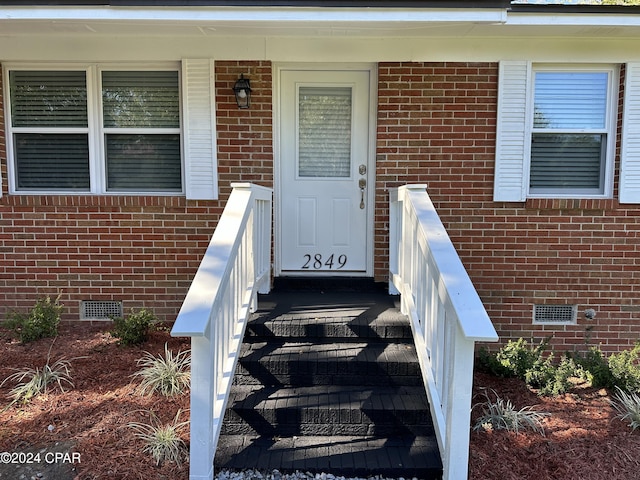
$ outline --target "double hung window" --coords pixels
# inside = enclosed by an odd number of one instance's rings
[[[605,69],[567,69],[535,68],[533,72],[533,109],[531,117],[529,185],[529,196],[595,196],[608,194],[613,158],[613,128],[612,99],[613,71]]]
[[[18,193],[26,192],[149,193],[169,194],[183,192],[181,146],[179,76],[177,68],[134,70],[103,66],[92,66],[87,68],[45,69],[7,67],[5,78],[8,84],[9,106],[8,124],[11,190]]]

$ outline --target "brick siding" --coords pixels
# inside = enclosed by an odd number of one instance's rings
[[[521,203],[495,203],[493,198],[498,66],[494,63],[383,63],[379,64],[376,171],[375,277],[386,281],[388,266],[388,188],[408,183],[424,183],[503,341],[521,336],[540,340],[551,335],[560,349],[583,348],[586,340],[609,351],[628,347],[640,337],[640,280],[640,208],[608,200],[531,200]],[[219,201],[188,201],[181,197],[121,196],[7,196],[7,171],[3,119],[0,112],[0,166],[4,189],[0,204],[0,315],[13,308],[27,309],[40,296],[62,291],[68,320],[77,319],[80,299],[123,300],[125,308],[145,306],[154,310],[161,318],[173,321],[231,189],[231,182],[249,181],[273,187],[272,69],[270,62],[218,61],[216,65],[217,130],[220,194]],[[533,304],[576,304],[579,308],[578,325],[553,327],[532,325]],[[231,87],[241,73],[250,78],[253,90],[251,110],[238,110]],[[597,311],[595,320],[587,322],[582,314],[587,307]],[[616,195],[619,168],[616,163]]]
[[[146,196],[108,196],[64,195],[56,196],[8,195],[4,125],[0,130],[0,160],[3,182],[3,195],[0,199],[0,319],[13,309],[26,311],[39,297],[61,293],[65,308],[64,320],[78,320],[80,300],[122,300],[124,309],[146,307],[152,309],[161,319],[172,321],[176,316],[230,192],[230,182],[248,181],[272,186],[271,113],[271,67],[267,62],[216,62],[216,82],[220,185],[220,201],[189,201],[182,197]],[[238,110],[231,87],[241,72],[252,79],[253,103],[251,110]],[[0,112],[0,125],[5,120]]]
[[[533,200],[513,204],[492,202],[497,106],[497,64],[452,63],[432,64],[406,63],[384,63],[379,66],[379,98],[377,156],[377,175],[376,274],[383,277],[387,269],[387,188],[407,183],[427,183],[429,193],[503,341],[520,336],[538,341],[551,336],[560,350],[585,349],[585,341],[609,351],[628,347],[640,338],[640,207],[617,204],[617,200]],[[541,326],[532,324],[533,304],[578,305],[578,324],[574,326]],[[591,307],[598,313],[594,321],[585,321],[583,311]],[[619,171],[619,160],[616,164],[616,188]]]

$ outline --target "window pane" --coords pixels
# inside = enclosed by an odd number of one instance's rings
[[[106,137],[107,179],[107,189],[121,191],[182,191],[181,173],[180,140],[179,135],[143,135],[109,134]]]
[[[534,128],[549,128],[576,129],[580,128],[593,129],[604,128],[606,116],[608,73],[564,72],[538,72],[535,76]]]
[[[179,106],[178,73],[174,71],[141,71],[137,72],[125,71],[104,71],[102,75],[102,90],[104,117],[104,128],[179,128]]]
[[[594,190],[602,191],[602,184],[605,143],[606,135],[592,135],[568,134],[564,135],[548,134],[534,134],[532,138],[530,188],[543,190],[557,189]]]
[[[78,190],[85,191],[90,189],[89,167],[88,138],[86,134],[14,134],[14,145],[16,165],[16,185],[19,190]]]
[[[352,112],[351,103],[351,87],[329,87],[325,88],[301,87],[299,94],[299,177],[349,177],[351,168],[351,116]]]
[[[11,71],[9,75],[10,81],[11,119],[13,127],[87,127],[87,101],[86,76],[85,71]]]

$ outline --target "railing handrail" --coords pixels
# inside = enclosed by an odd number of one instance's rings
[[[393,193],[396,197],[404,191],[404,198],[409,200],[415,210],[424,240],[428,243],[430,252],[439,271],[439,277],[451,307],[456,311],[460,327],[466,338],[479,342],[493,342],[498,340],[497,334],[480,298],[441,220],[426,190],[427,185],[408,185],[403,187],[398,187]]]
[[[499,340],[496,331],[426,191],[426,185],[407,185],[390,190],[390,271],[389,286],[391,293],[401,293],[402,312],[409,316],[425,385],[429,399],[444,470],[444,480],[462,480],[468,477],[468,459],[471,399],[475,342],[490,342]]]
[[[221,259],[230,259],[237,253],[242,237],[242,232],[246,227],[250,211],[248,207],[252,199],[271,201],[273,191],[269,188],[249,183],[232,183],[233,190],[212,236],[209,244],[172,328],[171,335],[177,337],[183,337],[206,336],[211,318],[211,313],[214,312],[222,294],[221,284],[229,278],[229,274],[233,265],[230,261],[222,262]]]
[[[257,293],[266,293],[270,290],[271,272],[271,247],[272,189],[246,183],[232,185],[233,189],[171,331],[172,336],[191,336],[190,445],[190,480],[213,480],[213,460],[247,321],[251,312],[257,306]]]

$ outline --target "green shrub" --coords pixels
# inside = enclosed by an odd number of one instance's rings
[[[507,377],[516,377],[525,380],[528,372],[533,369],[546,369],[547,360],[544,357],[544,352],[548,343],[548,340],[535,347],[530,347],[525,339],[521,338],[516,341],[511,340],[496,353],[493,356],[485,351],[481,353],[480,360],[481,364],[492,373],[498,376]]]
[[[565,394],[572,386],[570,379],[574,377],[583,377],[582,369],[571,358],[563,356],[559,363],[555,364],[553,354],[545,355],[548,344],[548,339],[535,346],[531,346],[521,338],[516,341],[510,341],[493,356],[485,352],[481,352],[479,360],[481,365],[492,373],[499,376],[520,378],[533,388],[538,389],[538,393],[544,396]]]
[[[142,343],[147,340],[149,331],[152,325],[157,324],[157,319],[153,313],[143,308],[136,312],[132,308],[128,315],[124,317],[118,317],[113,319],[114,325],[111,335],[119,339],[120,344],[126,346],[137,345]]]
[[[591,347],[588,351],[583,354],[577,353],[570,356],[582,371],[585,379],[595,388],[613,388],[615,382],[609,366],[609,362],[600,349],[596,347]]]
[[[496,354],[490,352],[486,347],[482,347],[479,351],[478,360],[478,365],[482,370],[492,374],[499,377],[509,377],[513,376],[512,372],[507,368],[503,366],[501,362],[496,359]]]
[[[65,305],[59,304],[61,293],[53,300],[49,296],[39,299],[33,308],[26,314],[14,311],[9,313],[5,325],[8,328],[17,336],[22,343],[28,343],[42,338],[53,337],[57,336],[60,318]]]
[[[573,359],[567,356],[563,356],[559,364],[551,366],[548,372],[548,376],[541,382],[539,394],[543,396],[556,396],[564,394],[571,390],[573,385],[570,379],[573,378],[585,379],[585,374],[581,367],[576,364]]]
[[[633,349],[623,351],[609,356],[608,364],[613,380],[613,384],[617,387],[628,392],[635,393],[640,392],[640,365],[639,361],[640,353],[640,341]]]

